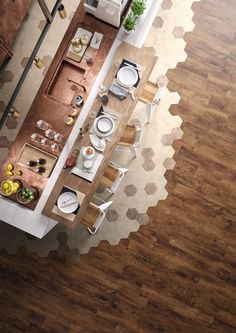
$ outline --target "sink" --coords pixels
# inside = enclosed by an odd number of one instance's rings
[[[76,91],[80,92],[84,90],[79,84],[83,78],[86,70],[66,60],[63,60],[60,65],[54,77],[50,83],[47,93],[48,96],[62,103],[66,104],[70,104],[73,97]]]

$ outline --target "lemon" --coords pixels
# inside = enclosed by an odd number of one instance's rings
[[[13,172],[11,171],[7,171],[6,175],[7,174],[9,176],[13,176]]]
[[[14,169],[14,165],[10,163],[7,165],[7,170],[10,171],[12,171]]]
[[[8,190],[10,186],[9,185],[9,184],[5,182],[2,186],[2,187],[4,191]]]
[[[18,176],[21,176],[22,175],[22,171],[20,170],[18,170],[14,173]]]
[[[13,188],[12,192],[15,193],[18,191],[19,187],[19,186],[16,182],[13,186]]]

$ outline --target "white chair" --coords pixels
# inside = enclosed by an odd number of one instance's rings
[[[115,193],[120,184],[128,170],[128,169],[120,167],[119,165],[111,161],[110,161],[108,165],[107,165],[101,178],[99,182],[99,185],[105,188],[111,195]]]
[[[132,125],[128,125],[126,126],[122,135],[117,145],[116,150],[123,151],[131,151],[135,156],[136,158],[138,149],[140,147],[141,143],[143,128],[142,124],[140,123],[133,123]]]
[[[90,202],[85,212],[81,222],[82,224],[86,225],[87,229],[91,235],[95,234],[98,230],[100,226],[106,215],[106,212],[113,202],[112,201],[106,202],[105,202],[100,199],[99,200],[103,202],[103,203],[99,205],[93,204],[95,203]]]
[[[159,102],[163,94],[165,86],[159,86],[158,84],[154,84],[148,81],[144,88],[139,99],[141,101],[145,103],[146,105],[146,109],[147,123],[150,123],[154,108]]]

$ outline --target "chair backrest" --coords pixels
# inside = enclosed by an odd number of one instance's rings
[[[111,188],[113,184],[119,175],[119,171],[117,167],[114,166],[109,163],[106,167],[102,176],[99,182],[99,184],[106,188]]]
[[[93,227],[96,221],[99,217],[101,215],[101,211],[99,207],[94,204],[90,202],[85,212],[81,221],[81,223],[87,226],[88,227]]]
[[[156,84],[149,82],[147,82],[144,87],[142,92],[139,98],[142,102],[147,103],[153,103],[154,98],[158,88],[159,88],[159,86],[156,82]]]
[[[136,134],[137,128],[135,125],[127,125],[125,128],[123,133],[119,141],[119,144],[128,146],[132,146],[135,142],[136,138]]]

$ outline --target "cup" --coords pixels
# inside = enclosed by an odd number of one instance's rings
[[[46,147],[50,147],[51,143],[51,141],[47,138],[43,137],[41,141],[41,144]]]
[[[56,132],[49,128],[49,130],[48,128],[45,132],[45,136],[50,139],[53,139],[56,134]]]
[[[107,90],[106,86],[105,86],[102,84],[100,84],[98,88],[98,93],[100,97],[104,96],[107,92]]]
[[[31,140],[35,142],[39,142],[38,143],[42,140],[43,136],[37,133],[33,133],[32,135],[31,133]]]
[[[54,151],[58,151],[59,149],[59,147],[57,143],[52,143],[50,147],[51,150]]]
[[[47,121],[42,120],[38,120],[36,124],[38,128],[44,131],[45,131],[50,128],[51,128],[51,125],[46,122]]]
[[[64,138],[62,134],[58,133],[57,132],[54,136],[54,141],[58,143],[62,143],[64,140]]]

